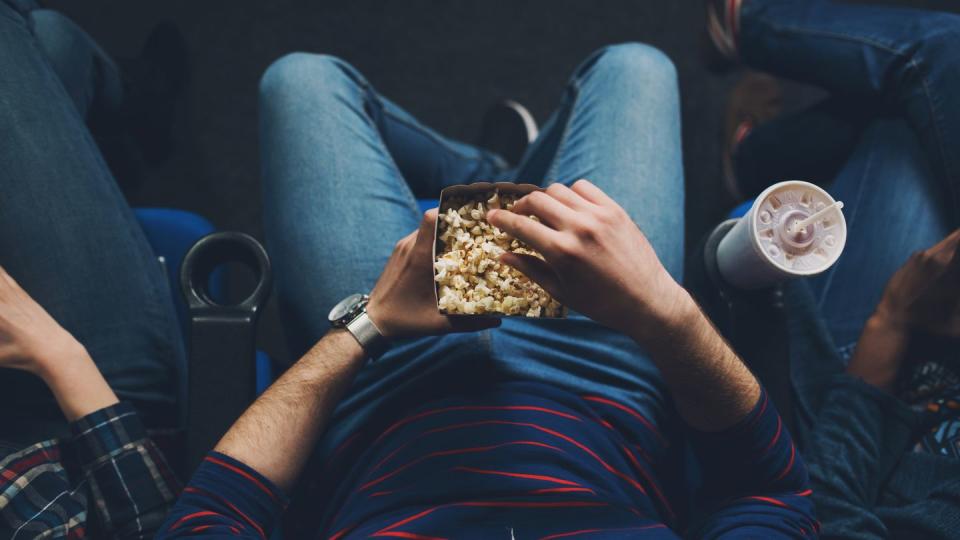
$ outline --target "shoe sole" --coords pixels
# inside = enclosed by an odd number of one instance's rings
[[[533,142],[539,135],[537,124],[532,114],[523,105],[511,100],[506,100],[502,103],[513,110],[519,115],[523,122],[526,133],[527,131],[528,144]]]

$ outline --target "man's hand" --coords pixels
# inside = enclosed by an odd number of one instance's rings
[[[501,261],[529,276],[563,304],[605,325],[631,335],[635,334],[639,323],[657,333],[656,326],[675,322],[689,304],[689,295],[672,278],[661,264],[648,240],[622,208],[592,183],[581,179],[570,187],[554,183],[544,191],[533,192],[520,199],[511,211],[493,210],[487,213],[490,223],[520,239],[541,253],[545,259],[509,253],[503,255]],[[539,222],[527,217],[536,216]]]
[[[0,368],[10,368],[23,370],[41,377],[50,389],[67,419],[73,421],[102,408],[115,404],[118,400],[84,347],[66,330],[58,323],[0,266]]]
[[[481,330],[498,326],[501,320],[490,318],[459,318],[442,315],[437,308],[433,275],[433,242],[438,210],[432,209],[425,213],[419,229],[398,241],[392,255],[371,294],[367,312],[376,326],[387,337],[409,337]]]
[[[960,340],[960,228],[946,238],[929,249],[915,253],[893,276],[888,283],[876,311],[866,323],[855,352],[847,368],[847,373],[862,378],[865,382],[891,392],[899,374],[904,355],[912,335],[919,333]]]
[[[708,432],[724,429],[743,419],[757,403],[761,392],[757,381],[712,326],[689,295],[665,270],[647,239],[623,209],[598,188],[586,180],[579,180],[571,188],[555,183],[544,191],[531,193],[517,202],[511,211],[497,210],[488,212],[488,220],[494,225],[525,242],[543,255],[544,261],[532,256],[502,255],[501,261],[518,269],[537,282],[564,304],[607,326],[629,335],[643,347],[660,370],[671,391],[680,413],[691,426]]]

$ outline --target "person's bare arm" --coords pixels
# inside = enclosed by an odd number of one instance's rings
[[[501,260],[526,274],[566,305],[603,324],[631,336],[647,351],[662,373],[683,418],[694,428],[705,431],[719,431],[742,420],[758,402],[760,391],[758,382],[714,328],[687,292],[666,272],[646,238],[623,209],[593,184],[581,179],[571,187],[557,184],[526,196],[515,204],[513,211],[491,210],[487,220],[538,250],[545,259],[506,253]]]
[[[367,358],[356,341],[346,330],[333,330],[324,337],[247,409],[216,446],[215,450],[243,462],[285,490],[292,487],[316,440],[325,428],[336,405]],[[367,310],[376,325],[388,338],[476,330],[495,326],[499,321],[450,319],[437,311],[433,290],[432,253],[433,234],[437,213],[434,208],[425,215],[420,228],[400,241],[372,293]]]
[[[157,449],[146,435],[138,417],[130,404],[121,404],[84,346],[54,320],[4,269],[0,267],[0,367],[24,370],[41,378],[50,389],[72,429],[73,464],[82,472],[79,483],[98,494],[98,504],[92,506],[86,521],[95,524],[102,538],[121,539],[151,536],[166,514],[179,487]],[[64,526],[71,527],[85,524],[64,522]],[[144,489],[128,490],[126,486],[139,486]]]
[[[215,447],[215,451],[228,455],[248,465],[269,479],[281,489],[288,490],[292,487],[317,438],[327,423],[336,404],[365,360],[365,355],[358,343],[346,330],[338,329],[330,332],[260,396],[234,424]]]
[[[85,348],[68,332],[60,325],[0,266],[0,367],[24,370],[40,377],[50,389],[67,420],[74,421],[96,411],[118,403],[118,399],[105,380]]]
[[[689,425],[701,431],[719,431],[738,423],[754,408],[760,397],[760,386],[757,380],[715,328],[685,290],[673,317],[655,326],[640,318],[635,318],[635,328],[627,333],[643,346],[659,369],[669,389],[680,414]],[[659,332],[651,334],[652,329],[659,329]]]

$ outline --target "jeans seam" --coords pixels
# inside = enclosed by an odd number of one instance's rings
[[[547,170],[544,187],[557,182],[556,171],[559,165],[559,159],[568,139],[573,117],[573,112],[580,98],[581,93],[580,80],[575,79],[570,82],[568,88],[574,96],[565,103],[560,106],[567,108],[568,117],[564,123],[562,132],[559,140],[550,166]]]
[[[811,36],[826,37],[838,39],[868,45],[900,57],[906,56],[904,52],[870,39],[834,32],[819,30],[812,30],[789,26],[781,25],[762,17],[757,17],[758,22],[768,25],[771,29],[777,32],[789,32]]]
[[[416,197],[398,165],[392,153],[386,145],[379,127],[376,127],[375,133],[398,175],[402,181],[400,183],[408,203],[408,208],[416,215],[420,214],[418,203]],[[387,114],[396,119],[396,116],[389,113],[384,107],[377,94],[369,83],[362,79],[357,81],[360,88],[367,98],[378,107],[382,114]],[[375,124],[372,118],[368,119]]]

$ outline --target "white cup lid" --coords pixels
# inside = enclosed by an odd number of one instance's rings
[[[753,230],[754,246],[765,258],[784,271],[797,275],[812,275],[822,272],[836,262],[843,250],[846,239],[846,222],[840,207],[826,212],[803,227],[798,226],[806,219],[836,203],[831,195],[816,185],[802,181],[787,181],[778,183],[764,191],[756,200],[748,216]]]

